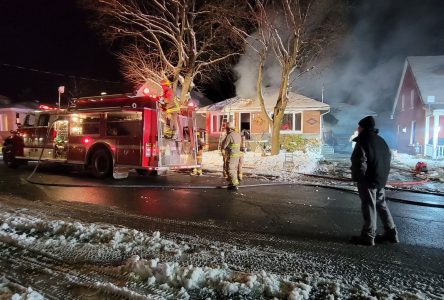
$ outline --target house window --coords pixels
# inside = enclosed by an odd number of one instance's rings
[[[216,115],[212,115],[211,128],[211,132],[214,133],[218,133],[223,131],[225,127],[225,126],[230,120],[229,115],[227,114],[214,114]]]
[[[294,131],[302,131],[302,113],[294,113]]]
[[[405,109],[405,97],[403,93],[402,97],[401,106],[401,111],[404,111]]]
[[[412,88],[410,95],[411,96],[410,99],[410,109],[412,109],[413,111],[414,107],[414,98],[415,94],[413,89]]]
[[[281,131],[293,131],[293,114],[284,114],[281,126]]]
[[[415,138],[416,125],[416,121],[412,121],[411,124],[410,141],[410,145],[414,145],[416,143]]]
[[[302,129],[302,113],[285,113],[283,117],[281,128],[281,131],[285,132],[288,131],[294,132],[301,131]]]

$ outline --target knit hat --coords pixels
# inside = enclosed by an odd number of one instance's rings
[[[371,130],[375,128],[375,121],[373,117],[372,116],[368,116],[359,121],[358,125],[364,129]]]

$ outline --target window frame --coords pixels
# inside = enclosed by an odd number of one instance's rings
[[[221,117],[226,116],[227,116],[228,121],[227,122],[233,121],[233,114],[227,113],[210,113],[210,127],[211,133],[218,134],[224,132],[223,128],[217,128],[218,131],[215,130],[214,125],[213,118],[216,117],[217,117],[217,127],[219,127],[221,123],[220,120]]]
[[[413,146],[416,142],[415,136],[416,130],[416,120],[413,120],[412,122],[411,120],[410,133],[409,145]]]
[[[282,130],[281,128],[280,133],[283,134],[299,134],[303,133],[303,112],[301,111],[299,112],[292,112],[284,113],[284,115],[292,115],[292,129],[290,130]],[[300,116],[300,128],[299,130],[295,130],[296,126],[296,114],[299,114]]]

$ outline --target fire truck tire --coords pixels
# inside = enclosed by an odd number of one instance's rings
[[[95,150],[92,156],[91,163],[90,165],[92,174],[97,178],[105,178],[111,175],[113,169],[113,165],[111,156],[107,150],[105,149],[97,149],[99,150]]]
[[[5,165],[11,168],[17,168],[19,165],[18,161],[15,159],[14,155],[13,146],[12,144],[8,144],[8,145],[3,146],[2,150],[3,158]]]

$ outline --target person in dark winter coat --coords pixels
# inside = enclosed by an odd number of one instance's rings
[[[357,182],[358,191],[361,201],[361,208],[364,220],[364,224],[360,236],[353,236],[351,242],[358,244],[373,246],[375,241],[388,241],[394,243],[399,242],[396,228],[385,198],[385,192],[384,188],[387,182],[390,169],[391,155],[390,150],[383,138],[378,135],[378,129],[375,128],[375,121],[372,116],[368,116],[358,122],[358,136],[353,140],[356,144],[351,157],[351,162],[352,180]],[[384,234],[376,236],[377,218],[377,214],[380,218],[384,227]]]

